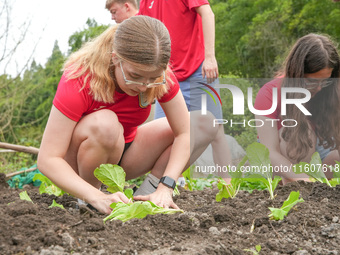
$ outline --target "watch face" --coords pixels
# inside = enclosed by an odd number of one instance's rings
[[[173,189],[176,187],[176,183],[174,179],[173,179],[169,177],[165,176],[161,178],[160,181],[160,182],[169,187]]]

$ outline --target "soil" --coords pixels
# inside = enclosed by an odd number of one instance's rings
[[[44,194],[40,195],[37,188],[31,186],[25,187],[34,204],[30,202],[19,200],[19,193],[23,190],[9,189],[4,179],[4,175],[0,178],[0,254],[152,254],[256,254],[243,249],[255,249],[255,245],[261,245],[262,249],[259,254],[292,254],[296,255],[317,254],[323,255],[332,254],[340,254],[340,212],[339,208],[340,186],[331,189],[326,184],[298,182],[278,187],[275,192],[277,195],[273,201],[269,199],[269,193],[265,191],[255,191],[251,193],[242,190],[233,200],[215,201],[216,188],[192,192],[180,189],[181,194],[174,199],[178,206],[186,212],[172,215],[150,215],[143,219],[134,219],[124,223],[120,221],[108,221],[104,224],[102,220],[105,216],[82,206],[76,209],[76,199],[70,196],[57,197]],[[283,221],[269,220],[268,216],[270,212],[268,207],[280,207],[291,191],[299,190],[305,202],[297,204]],[[54,199],[64,206],[66,210],[59,208],[48,208]]]

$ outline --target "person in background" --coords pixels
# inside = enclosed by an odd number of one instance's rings
[[[277,108],[272,114],[265,116],[256,115],[255,118],[263,121],[264,125],[257,128],[259,141],[269,149],[271,161],[274,167],[282,165],[290,167],[294,164],[302,161],[309,162],[313,153],[318,152],[324,164],[334,165],[336,160],[340,160],[339,154],[340,138],[340,96],[339,91],[340,61],[336,47],[329,37],[323,35],[313,34],[308,34],[297,41],[290,51],[277,78],[265,84],[258,93],[255,102],[255,109],[260,110],[267,110],[272,107],[273,99],[273,89],[277,88],[278,92],[277,97]],[[287,104],[287,115],[281,115],[281,88],[303,88],[310,92],[311,99],[303,105],[311,115],[306,115],[298,108],[293,104]],[[297,175],[291,171],[287,173],[279,173],[283,178],[283,183],[301,179],[308,180],[307,175]],[[289,124],[289,120],[295,120],[298,124],[294,127],[282,127],[281,120],[287,120],[287,125],[293,125],[294,123]],[[288,93],[288,98],[297,100],[302,97],[302,93]],[[269,118],[278,121],[265,121]],[[325,175],[330,177],[329,172]]]
[[[119,192],[109,195],[100,191],[101,183],[94,175],[94,170],[103,163],[118,164],[125,170],[127,179],[132,179],[151,171],[145,180],[146,185],[140,186],[142,196],[134,197],[139,200],[149,200],[160,206],[177,208],[171,197],[179,175],[188,167],[190,155],[197,155],[196,148],[207,146],[211,136],[215,135],[214,131],[196,139],[194,144],[190,143],[190,126],[189,113],[175,77],[168,66],[171,50],[169,33],[164,25],[158,20],[145,16],[136,16],[125,20],[121,24],[110,27],[94,40],[86,44],[78,51],[70,55],[64,66],[64,72],[59,83],[50,114],[42,140],[38,160],[38,166],[41,172],[59,187],[74,196],[90,204],[102,213],[111,213],[110,204],[114,202],[129,202],[126,196]],[[155,99],[159,101],[167,117],[142,125],[150,113],[151,104]]]
[[[160,0],[156,1],[152,0],[141,0],[140,5],[139,14],[156,18],[163,22],[169,31],[171,39],[171,52],[170,65],[178,81],[189,111],[194,111],[201,110],[202,102],[201,103],[202,94],[207,93],[203,90],[214,90],[218,93],[218,89],[214,88],[214,81],[219,77],[218,67],[215,55],[215,23],[214,14],[207,0],[192,0],[174,1]],[[218,130],[211,142],[213,153],[214,163],[223,166],[231,165],[231,155],[227,140],[224,133],[224,129],[222,124],[218,124]],[[217,119],[222,119],[222,110],[220,104],[216,104],[210,96],[207,96],[207,110],[211,112]],[[164,112],[156,101],[155,118],[157,119],[165,116]],[[201,134],[206,131],[202,130],[196,134]],[[191,114],[191,120],[197,115]],[[210,84],[210,87],[205,85]],[[212,126],[210,122],[208,125]]]
[[[126,19],[136,15],[138,12],[138,7],[137,0],[107,0],[106,3],[106,9],[110,10],[112,21],[113,19],[116,23],[120,23]]]

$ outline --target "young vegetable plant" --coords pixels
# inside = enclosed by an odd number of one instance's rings
[[[101,164],[100,167],[95,169],[94,173],[95,177],[103,183],[108,186],[107,191],[111,192],[112,193],[118,192],[122,192],[130,199],[132,199],[133,191],[131,188],[124,189],[126,183],[125,182],[125,176],[126,176],[125,172],[122,167],[118,166],[119,165],[105,164]]]
[[[244,249],[244,251],[251,252],[252,252],[253,255],[259,255],[262,248],[261,245],[256,245],[255,247],[255,251],[254,249]]]
[[[242,183],[243,182],[242,175],[243,175],[240,169],[246,162],[249,159],[245,156],[238,165],[235,172],[228,171],[231,177],[231,181],[229,185],[221,178],[220,177],[217,186],[219,190],[219,191],[216,195],[216,201],[219,202],[224,198],[231,198],[231,199],[235,198],[239,191]]]
[[[267,215],[271,218],[269,219],[278,220],[283,220],[284,218],[292,208],[296,204],[304,201],[301,197],[299,200],[300,192],[298,191],[292,191],[287,199],[288,200],[285,200],[281,208],[275,208],[269,207],[271,214]]]
[[[63,205],[58,203],[54,200],[53,199],[51,206],[50,204],[49,208],[58,207],[62,209],[65,209]]]
[[[186,183],[185,187],[184,188],[191,191],[196,190],[202,190],[207,187],[212,188],[212,184],[214,181],[215,180],[210,180],[203,178],[192,178],[191,171],[194,167],[192,166],[185,170],[182,174],[185,179]]]
[[[250,166],[249,167],[249,174],[245,180],[251,182],[262,182],[267,188],[270,194],[270,198],[273,199],[275,198],[274,192],[278,184],[282,179],[281,177],[277,176],[273,178],[271,162],[269,158],[269,151],[263,144],[255,142],[247,147],[246,152],[246,157],[249,161]]]
[[[28,201],[33,203],[33,202],[29,196],[27,192],[28,191],[23,191],[19,193],[19,196],[21,200]]]
[[[329,167],[323,164],[319,154],[320,153],[316,152],[312,155],[310,163],[302,162],[298,163],[293,166],[293,169],[296,174],[299,174],[304,173],[318,181],[322,183],[326,183],[328,186],[332,187],[331,183],[328,180],[325,175],[324,171],[330,170],[329,169]]]
[[[331,170],[332,174],[333,172],[333,177],[329,182],[332,186],[333,187],[334,187],[340,184],[340,162],[338,161],[334,161],[336,162],[335,166],[329,166]]]
[[[33,181],[40,180],[41,182],[41,184],[39,188],[39,193],[41,194],[46,193],[50,195],[61,196],[66,193],[66,192],[61,189],[55,185],[52,181],[45,176],[41,174],[35,174],[33,178]]]
[[[133,218],[143,218],[149,214],[159,214],[157,213],[170,214],[180,212],[184,212],[179,209],[167,209],[160,207],[149,201],[142,202],[141,200],[136,202],[127,204],[120,202],[111,204],[112,211],[110,215],[103,219],[105,223],[108,220],[120,220],[124,222]],[[120,166],[116,165],[106,164],[102,164],[99,168],[95,169],[94,174],[99,180],[108,186],[107,190],[112,193],[118,192],[119,191],[124,193],[128,198],[133,199],[133,190],[128,188],[129,189],[124,189],[125,185],[125,171]]]

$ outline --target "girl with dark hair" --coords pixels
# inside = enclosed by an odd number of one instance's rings
[[[267,110],[271,108],[273,100],[273,88],[277,88],[278,102],[276,110],[272,114],[265,116],[256,115],[255,118],[261,120],[264,125],[257,127],[259,141],[269,149],[271,162],[275,166],[288,166],[289,168],[294,164],[302,161],[309,162],[314,151],[318,151],[324,164],[334,165],[336,160],[340,159],[338,150],[340,145],[340,117],[339,78],[340,72],[339,67],[340,63],[339,56],[335,45],[327,36],[314,34],[308,34],[297,41],[290,51],[281,71],[277,78],[264,85],[260,90],[256,98],[255,107],[258,110]],[[309,91],[311,99],[303,105],[311,115],[305,113],[294,104],[287,104],[285,116],[281,111],[281,88],[303,88],[308,93]],[[284,183],[300,179],[307,180],[307,175],[297,175],[290,172],[288,173],[281,173]],[[296,92],[297,93],[287,93],[287,99],[298,100],[302,98],[305,94]],[[291,125],[282,126],[282,121],[291,122]],[[276,121],[265,121],[269,118]],[[326,176],[331,176],[328,172]]]

